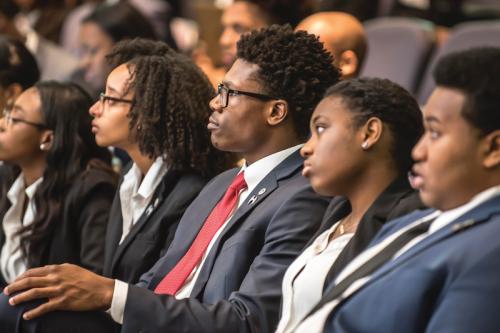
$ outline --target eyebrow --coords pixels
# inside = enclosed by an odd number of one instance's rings
[[[441,122],[437,117],[433,116],[428,116],[424,117],[424,119],[425,122],[436,123],[441,123]]]
[[[12,111],[14,111],[24,114],[26,113],[24,109],[20,106],[16,104],[12,107]]]
[[[119,91],[114,88],[111,86],[107,85],[106,89],[110,91],[111,92],[116,93],[114,94],[120,95]]]

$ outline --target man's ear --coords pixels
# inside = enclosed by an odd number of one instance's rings
[[[384,126],[382,121],[376,117],[370,117],[363,126],[361,130],[362,140],[362,144],[361,146],[363,150],[368,150],[376,144],[380,139],[382,135]]]
[[[276,126],[284,121],[288,113],[288,104],[286,101],[282,100],[276,100],[271,102],[270,109],[267,119],[268,124],[272,126]]]
[[[485,144],[486,149],[486,153],[483,162],[484,167],[490,169],[497,168],[500,164],[500,130],[496,130],[489,134],[483,139]]]
[[[356,75],[358,69],[359,63],[359,61],[355,53],[351,50],[346,50],[340,54],[338,62],[338,65],[341,70],[342,76],[346,78],[353,77]]]

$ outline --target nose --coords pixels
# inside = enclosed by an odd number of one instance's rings
[[[220,96],[218,93],[216,96],[212,98],[212,99],[209,103],[209,105],[210,109],[214,112],[222,112],[222,106],[220,102]]]
[[[100,116],[102,113],[102,103],[99,101],[101,100],[98,100],[90,107],[89,112],[90,115],[95,118],[96,117]]]
[[[227,27],[225,27],[219,39],[219,45],[222,50],[229,47],[231,43],[232,38],[230,29]]]
[[[302,157],[306,159],[312,155],[314,151],[315,141],[314,135],[313,137],[312,135],[309,139],[300,150],[300,153]]]
[[[412,150],[412,156],[413,160],[417,163],[425,159],[426,157],[426,147],[427,133],[425,133],[420,139],[417,143]]]

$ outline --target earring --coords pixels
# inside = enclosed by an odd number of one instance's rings
[[[366,141],[362,143],[361,147],[363,150],[367,150],[368,148],[368,142]]]
[[[39,145],[41,146],[39,147],[41,151],[45,151],[46,149],[46,145],[43,143]]]

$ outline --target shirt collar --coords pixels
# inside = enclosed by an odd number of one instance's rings
[[[142,173],[136,163],[133,163],[131,168],[124,177],[123,183],[133,183],[132,190],[133,195],[139,195],[144,198],[147,198],[151,196],[167,171],[167,165],[164,160],[164,157],[160,156],[155,159],[155,160],[144,177],[141,182]]]
[[[461,216],[471,210],[488,200],[500,194],[500,185],[498,185],[487,189],[474,196],[470,201],[463,205],[450,210],[445,211],[441,213],[431,225],[428,232],[434,232],[460,217]]]
[[[283,161],[293,153],[299,149],[304,145],[300,144],[295,146],[285,149],[267,156],[255,162],[248,166],[245,162],[240,172],[244,172],[244,177],[247,184],[249,194],[261,181],[264,177]]]
[[[23,190],[30,201],[36,192],[37,189],[43,180],[43,176],[39,178],[29,186],[25,188],[24,176],[21,172],[12,185],[7,194],[8,199],[10,200],[11,204],[13,204],[18,201]]]

